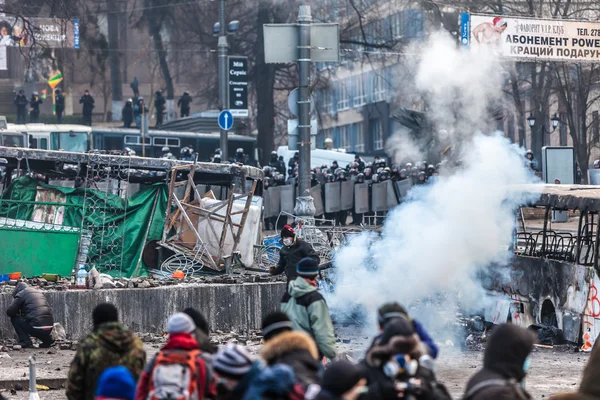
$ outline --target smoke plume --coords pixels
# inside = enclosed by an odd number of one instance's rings
[[[503,76],[497,59],[490,55],[474,55],[458,48],[451,38],[438,33],[420,46],[423,55],[414,61],[416,86],[428,107],[428,117],[437,125],[447,130],[451,140],[458,148],[453,156],[458,167],[448,170],[433,184],[413,188],[408,199],[388,214],[380,238],[376,241],[374,233],[365,233],[356,237],[335,255],[337,287],[328,300],[332,309],[351,312],[356,305],[364,307],[370,317],[383,302],[398,301],[408,306],[439,294],[460,293],[461,306],[481,305],[485,294],[475,276],[478,270],[494,263],[507,263],[511,255],[509,248],[515,220],[514,210],[527,199],[509,188],[513,185],[532,183],[534,178],[525,167],[524,151],[491,129],[487,109],[490,102],[500,98]],[[390,151],[405,154],[416,151],[407,134],[392,143]],[[455,300],[448,300],[452,304],[441,304],[453,315]]]

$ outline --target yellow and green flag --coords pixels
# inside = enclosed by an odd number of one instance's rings
[[[61,72],[57,70],[54,74],[51,75],[48,81],[49,86],[53,89],[63,80],[63,76]]]

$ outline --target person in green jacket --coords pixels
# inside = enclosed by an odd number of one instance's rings
[[[282,299],[281,310],[288,315],[293,325],[293,330],[303,331],[313,337],[317,345],[321,359],[323,356],[333,360],[336,356],[336,352],[334,331],[332,322],[327,305],[323,297],[317,290],[316,278],[318,274],[318,264],[313,258],[307,257],[300,260],[297,265],[296,270],[298,277],[289,283],[288,288]]]

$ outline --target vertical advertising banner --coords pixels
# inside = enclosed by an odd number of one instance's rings
[[[490,52],[503,57],[524,60],[546,60],[584,62],[600,62],[600,23],[584,21],[562,20],[553,20],[470,14],[470,29],[469,46],[473,53]]]
[[[469,47],[471,31],[470,28],[470,13],[460,13],[460,35],[461,47],[465,48]]]
[[[230,56],[228,59],[228,65],[229,109],[233,116],[248,117],[248,61],[247,57],[235,56]]]

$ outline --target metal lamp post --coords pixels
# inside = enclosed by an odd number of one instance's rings
[[[547,130],[545,124],[541,124],[540,131],[542,135],[542,147],[546,146],[545,145],[545,135],[553,133],[557,128],[560,122],[560,117],[559,119],[558,114],[555,113],[555,114],[551,119],[552,130]],[[536,124],[536,118],[530,113],[529,117],[527,119],[529,125],[532,130],[532,132],[534,127]]]

